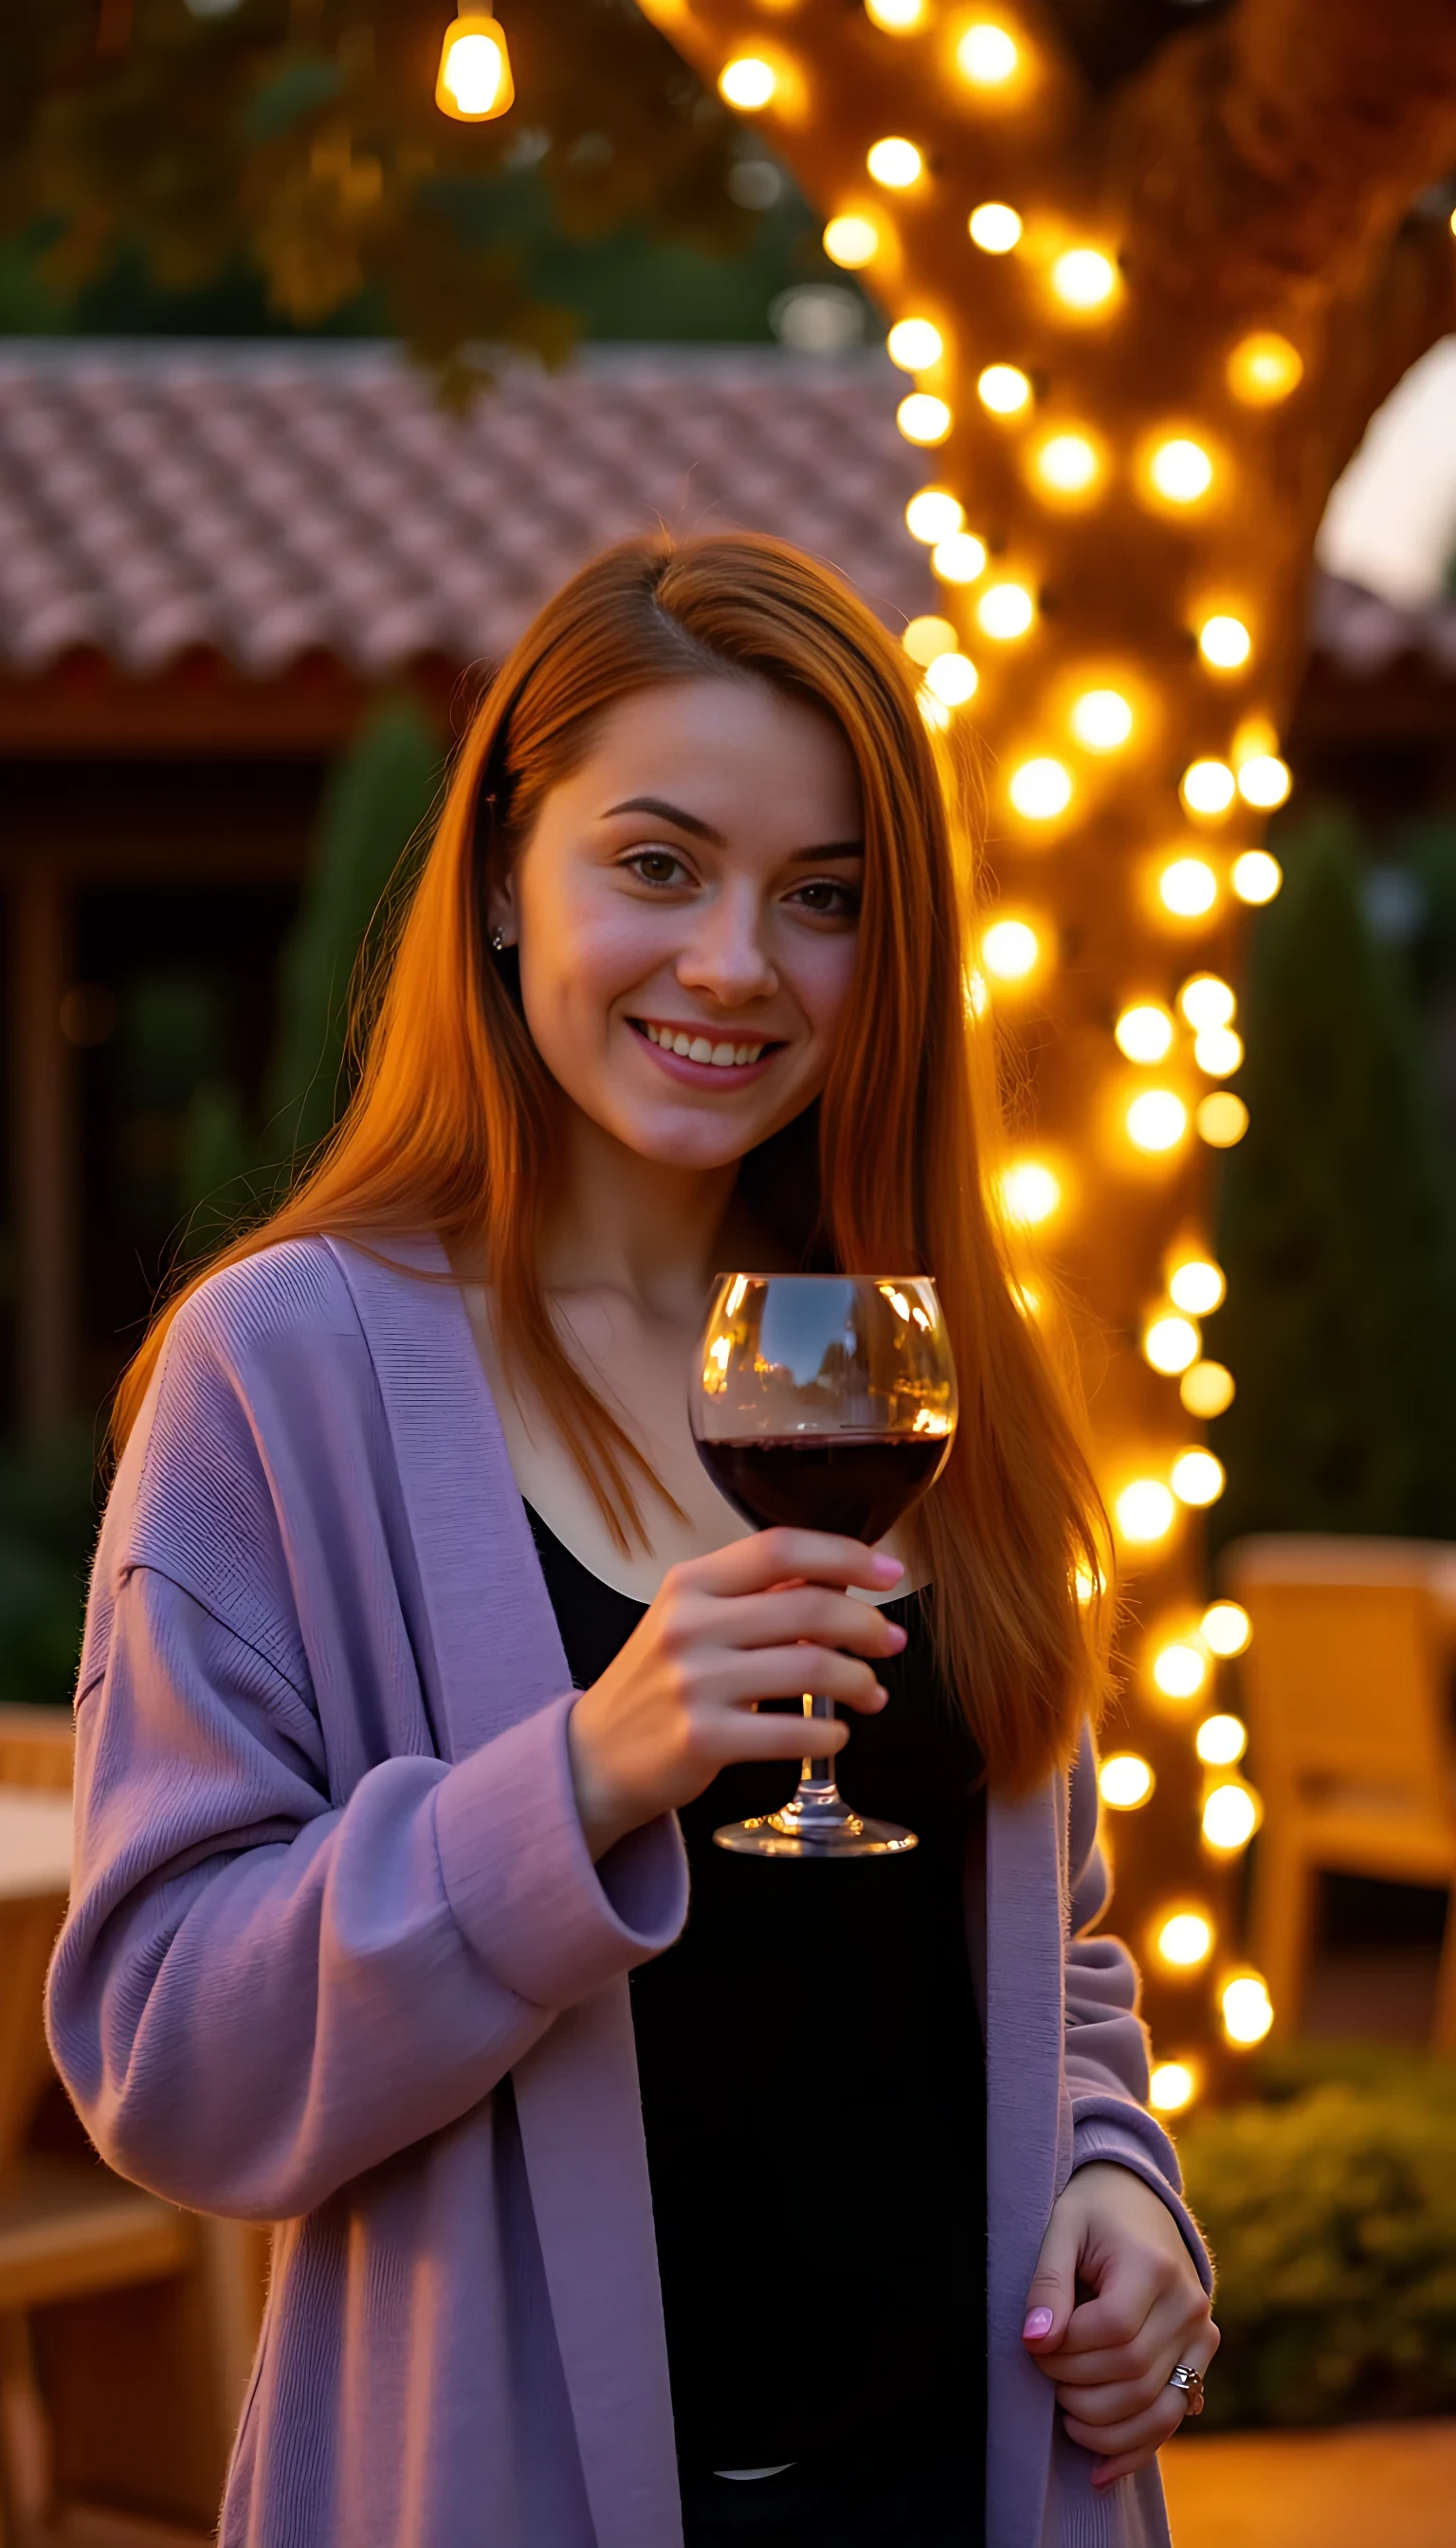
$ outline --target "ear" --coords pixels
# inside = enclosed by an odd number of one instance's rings
[[[517,941],[518,933],[513,871],[498,882],[491,885],[487,895],[486,919],[488,935],[494,940],[498,933],[505,946],[514,946]]]

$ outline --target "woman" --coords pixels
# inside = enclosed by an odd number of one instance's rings
[[[951,819],[903,658],[861,604],[812,562],[769,540],[729,536],[611,550],[550,603],[492,684],[464,746],[343,1129],[290,1200],[160,1320],[120,1394],[124,1453],[101,1536],[80,1679],[77,1881],[49,1991],[56,2061],[111,2164],[182,2204],[280,2224],[264,2333],[223,2513],[228,2548],[704,2548],[707,2542],[1114,2543],[1165,2538],[1153,2456],[1214,2351],[1203,2259],[1166,2138],[1140,2106],[1145,2056],[1124,1950],[1083,1933],[1105,1902],[1085,1712],[1095,1693],[1096,1494],[986,1214]],[[936,1273],[959,1366],[962,1423],[945,1478],[891,1550],[795,1529],[749,1536],[695,1462],[683,1379],[717,1266]],[[786,1867],[712,1852],[713,1824],[789,1792],[808,1683],[849,1711],[832,1733],[850,1800],[914,1822],[922,1847],[901,1861]]]

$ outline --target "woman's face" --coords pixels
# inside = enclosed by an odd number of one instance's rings
[[[580,769],[547,795],[507,882],[493,896],[489,922],[518,947],[523,1011],[538,1051],[561,1088],[585,1115],[635,1152],[661,1163],[706,1170],[736,1160],[802,1111],[823,1088],[854,973],[863,864],[861,807],[856,768],[846,740],[828,717],[754,678],[708,678],[638,692],[608,713]]]

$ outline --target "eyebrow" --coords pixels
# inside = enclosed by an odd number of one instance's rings
[[[600,819],[636,813],[651,815],[697,839],[717,848],[727,847],[726,838],[718,829],[704,820],[664,800],[649,795],[626,800],[605,810]],[[863,842],[851,841],[820,845],[790,853],[791,862],[809,862],[832,858],[864,858]]]

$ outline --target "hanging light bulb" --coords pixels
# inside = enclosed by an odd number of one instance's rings
[[[1088,691],[1079,697],[1072,708],[1070,722],[1075,737],[1085,748],[1100,753],[1114,752],[1127,743],[1133,731],[1134,717],[1130,702],[1118,690],[1107,688]]]
[[[954,533],[938,541],[933,551],[932,565],[935,572],[943,581],[963,586],[975,581],[983,571],[987,562],[987,553],[984,543],[972,534],[963,531]]]
[[[992,923],[984,933],[981,944],[982,960],[988,972],[999,980],[1016,981],[1024,979],[1035,969],[1041,955],[1040,942],[1035,931],[1026,923],[1012,918]]]
[[[1141,1002],[1121,1012],[1114,1028],[1115,1041],[1126,1057],[1138,1064],[1153,1064],[1163,1059],[1171,1047],[1174,1030],[1171,1016],[1160,1003]]]
[[[1197,502],[1211,488],[1214,473],[1212,461],[1204,447],[1189,437],[1174,437],[1156,446],[1148,463],[1148,477],[1153,488],[1164,500],[1181,505]]]
[[[973,85],[992,88],[1003,86],[1015,75],[1020,59],[1019,47],[1007,31],[993,24],[979,23],[970,27],[956,46],[956,58],[962,75]]]
[[[945,706],[959,706],[968,701],[978,687],[978,675],[972,661],[958,650],[951,649],[937,655],[926,668],[925,682],[932,694]]]
[[[923,156],[915,144],[901,136],[886,136],[872,144],[866,155],[866,166],[870,175],[877,183],[894,190],[902,190],[915,184],[923,172]]]
[[[1026,374],[1017,367],[999,362],[983,369],[977,380],[977,394],[983,404],[991,412],[1008,415],[1018,412],[1029,404],[1032,394],[1031,384]]]
[[[1194,1053],[1197,1066],[1210,1077],[1228,1077],[1240,1068],[1245,1053],[1241,1038],[1231,1030],[1224,1028],[1205,1030],[1195,1039]]]
[[[1218,670],[1233,670],[1242,666],[1251,654],[1251,640],[1247,628],[1238,618],[1228,614],[1214,614],[1203,622],[1198,632],[1199,649],[1205,663]]]
[[[1157,1931],[1156,1944],[1158,1956],[1165,1964],[1180,1970],[1195,1970],[1207,1960],[1214,1945],[1214,1931],[1212,1921],[1202,1912],[1182,1911],[1166,1917]]]
[[[1245,1651],[1251,1640],[1252,1628],[1248,1612],[1242,1605],[1230,1600],[1219,1600],[1206,1610],[1200,1623],[1200,1632],[1211,1651],[1222,1659],[1232,1658]]]
[[[1264,905],[1276,896],[1282,883],[1282,870],[1278,862],[1273,856],[1261,850],[1244,852],[1233,863],[1230,874],[1231,887],[1238,899],[1251,906]]]
[[[1194,2103],[1198,2093],[1199,2077],[1197,2066],[1187,2060],[1170,2060],[1155,2062],[1149,2075],[1148,2102],[1153,2111],[1164,2116],[1181,2113]]]
[[[914,392],[901,401],[896,411],[896,422],[901,433],[909,441],[921,447],[934,447],[948,438],[953,422],[952,411],[947,404],[939,398],[923,392]]]
[[[892,362],[901,369],[912,372],[929,369],[941,360],[945,350],[943,337],[934,323],[924,318],[906,318],[891,327],[886,340],[886,349]]]
[[[1229,1091],[1219,1091],[1206,1096],[1197,1107],[1195,1120],[1199,1136],[1210,1146],[1225,1148],[1235,1146],[1248,1130],[1248,1109],[1239,1097]]]
[[[1105,254],[1089,246],[1066,251],[1054,261],[1050,273],[1051,289],[1064,306],[1079,312],[1090,312],[1104,309],[1116,294],[1119,279],[1117,268]]]
[[[1127,1109],[1125,1119],[1128,1136],[1135,1147],[1147,1154],[1163,1154],[1175,1148],[1184,1138],[1188,1125],[1188,1110],[1176,1094],[1167,1090],[1147,1090],[1133,1099]]]
[[[1221,1994],[1221,2008],[1226,2037],[1234,2046],[1247,2047],[1262,2041],[1272,2026],[1274,2013],[1265,1981],[1257,1973],[1246,1973],[1228,1980]]]
[[[1201,1349],[1199,1330],[1188,1318],[1163,1315],[1152,1320],[1145,1329],[1142,1342],[1143,1355],[1151,1367],[1166,1376],[1173,1376],[1183,1372],[1196,1363]]]
[[[1206,1316],[1220,1308],[1226,1295],[1226,1281],[1221,1268],[1209,1258],[1194,1257],[1183,1260],[1174,1268],[1169,1278],[1169,1296],[1177,1308],[1193,1316]]]
[[[929,545],[943,542],[961,530],[964,519],[963,506],[954,495],[942,488],[925,488],[911,498],[905,508],[905,519],[912,536]]]
[[[1100,1764],[1098,1778],[1099,1793],[1103,1802],[1119,1810],[1135,1809],[1145,1803],[1152,1793],[1155,1781],[1150,1765],[1140,1756],[1132,1753],[1113,1754]]]
[[[1206,1421],[1226,1412],[1235,1397],[1235,1383],[1228,1367],[1216,1360],[1202,1359],[1190,1366],[1181,1377],[1179,1392],[1181,1404],[1190,1414]]]
[[[1257,1830],[1261,1815],[1260,1801],[1255,1791],[1236,1776],[1215,1786],[1205,1799],[1202,1818],[1203,1837],[1212,1849],[1230,1855],[1244,1848]]]
[[[492,120],[505,113],[513,102],[514,90],[506,39],[499,22],[489,14],[470,12],[455,18],[445,32],[435,89],[435,105],[454,121],[473,122]]]
[[[1025,819],[1039,821],[1053,819],[1065,810],[1071,799],[1072,785],[1070,776],[1062,764],[1051,757],[1037,757],[1022,765],[1012,774],[1008,790],[1012,804]]]
[[[1168,911],[1179,918],[1198,918],[1209,912],[1216,902],[1218,887],[1213,869],[1201,859],[1181,858],[1170,863],[1161,872],[1158,882],[1159,897]]]
[[[1172,1489],[1180,1502],[1195,1507],[1204,1508],[1217,1502],[1224,1492],[1227,1481],[1223,1464],[1211,1453],[1202,1449],[1189,1449],[1175,1460],[1170,1475]]]
[[[1151,1669],[1153,1681],[1163,1695],[1179,1701],[1198,1695],[1207,1678],[1208,1667],[1206,1658],[1198,1647],[1185,1640],[1177,1640],[1161,1649],[1154,1658]]]
[[[1228,359],[1227,378],[1233,394],[1247,405],[1270,405],[1282,401],[1298,386],[1305,370],[1301,355],[1285,336],[1271,330],[1258,330],[1244,337],[1234,346]]]
[[[1218,1713],[1206,1718],[1198,1727],[1195,1738],[1195,1749],[1199,1760],[1209,1767],[1233,1767],[1242,1757],[1247,1745],[1247,1730],[1241,1719],[1230,1713]]]
[[[1010,252],[1021,239],[1023,228],[1021,217],[1011,206],[997,202],[988,202],[975,207],[968,219],[968,233],[973,243],[985,253],[999,255]]]
[[[988,587],[977,600],[975,611],[977,623],[987,636],[1000,641],[1010,641],[1025,635],[1032,625],[1036,615],[1034,596],[1024,586],[1013,582],[1001,582]]]
[[[1032,1159],[1023,1159],[1010,1163],[999,1178],[1002,1207],[1011,1221],[1026,1227],[1035,1227],[1052,1216],[1060,1205],[1061,1191],[1058,1179],[1045,1163]]]
[[[1235,1012],[1235,996],[1230,986],[1220,977],[1211,973],[1201,973],[1190,977],[1181,987],[1177,996],[1177,1005],[1187,1024],[1198,1034],[1229,1026]]]
[[[902,634],[902,646],[911,659],[922,667],[928,666],[936,657],[956,645],[956,630],[949,620],[934,614],[922,614],[908,622]]]
[[[1287,764],[1275,754],[1254,754],[1240,763],[1237,774],[1238,790],[1248,804],[1260,810],[1271,810],[1284,803],[1290,792],[1293,778]]]
[[[1034,458],[1035,475],[1043,488],[1054,495],[1070,497],[1088,494],[1095,488],[1102,473],[1098,450],[1085,433],[1067,431],[1055,434],[1041,445]]]
[[[1231,806],[1235,792],[1234,774],[1227,764],[1217,759],[1207,758],[1193,762],[1185,771],[1180,783],[1180,796],[1190,812],[1209,818],[1221,816]]]
[[[1176,1502],[1169,1489],[1159,1481],[1138,1478],[1125,1488],[1115,1501],[1114,1513],[1118,1529],[1124,1540],[1133,1545],[1152,1545],[1167,1536],[1177,1516]]]
[[[832,219],[825,228],[822,242],[826,253],[832,261],[847,270],[859,270],[869,264],[880,246],[879,230],[872,222],[861,216],[843,215]]]
[[[898,35],[912,33],[920,27],[926,15],[926,0],[864,0],[865,13],[872,23],[883,32]]]

